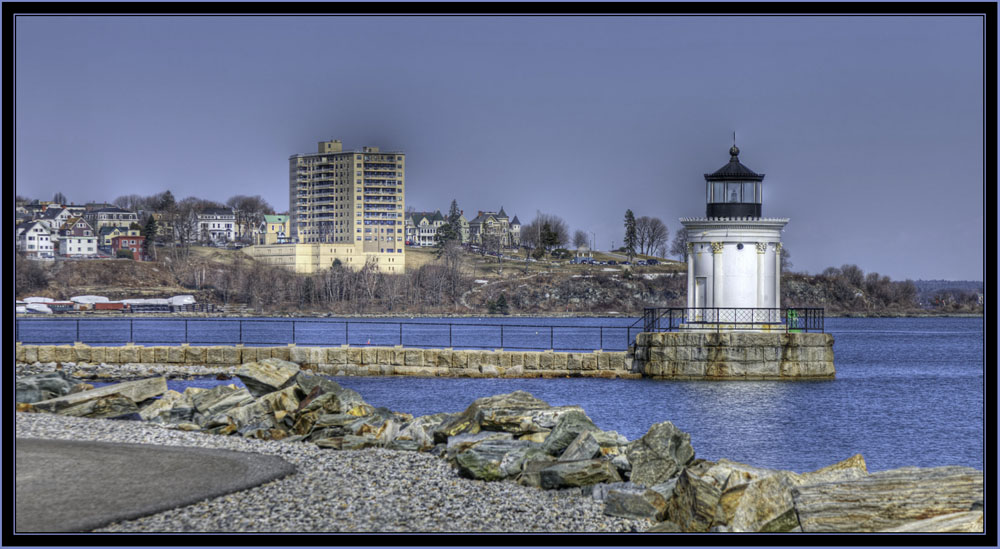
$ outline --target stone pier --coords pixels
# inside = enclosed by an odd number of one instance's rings
[[[833,336],[825,333],[689,332],[672,332],[668,333],[640,333],[637,337],[632,370],[646,377],[668,379],[712,379],[723,380],[736,379],[759,380],[812,379],[833,379],[835,375],[833,351]]]

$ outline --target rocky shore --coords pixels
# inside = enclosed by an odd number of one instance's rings
[[[271,358],[238,366],[233,373],[246,386],[220,385],[211,389],[189,388],[182,393],[167,390],[163,376],[92,389],[75,376],[59,370],[20,378],[17,383],[18,412],[16,424],[17,436],[203,446],[278,455],[298,466],[297,474],[242,492],[108,527],[104,531],[237,531],[630,532],[983,532],[983,472],[964,467],[906,468],[869,474],[860,454],[810,473],[766,469],[722,459],[714,462],[696,458],[689,436],[668,422],[655,424],[639,440],[629,441],[618,433],[599,430],[579,406],[552,406],[522,391],[478,399],[463,412],[416,417],[368,405],[358,393],[300,368],[296,363]]]

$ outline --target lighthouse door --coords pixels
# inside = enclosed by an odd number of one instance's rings
[[[694,313],[696,322],[702,321],[702,309],[706,306],[705,302],[706,296],[706,277],[696,277],[695,282],[695,301],[694,305],[695,309]]]

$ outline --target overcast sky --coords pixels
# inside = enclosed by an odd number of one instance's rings
[[[527,224],[538,211],[562,216],[570,228],[594,233],[599,250],[622,245],[624,211],[661,218],[673,234],[681,227],[678,218],[705,215],[704,175],[725,165],[735,130],[743,164],[765,175],[763,216],[791,218],[782,237],[796,269],[814,273],[850,262],[896,279],[983,279],[983,21],[975,17],[196,17],[18,17],[16,21],[16,193],[48,200],[58,191],[77,203],[171,190],[177,199],[193,195],[222,202],[236,194],[261,195],[279,212],[288,210],[288,156],[315,151],[318,140],[340,139],[349,150],[369,145],[407,153],[406,205],[421,210],[446,210],[454,198],[470,220],[480,210],[504,209]]]

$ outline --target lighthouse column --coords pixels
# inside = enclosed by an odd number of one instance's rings
[[[723,274],[722,273],[722,260],[723,242],[711,242],[713,254],[713,300],[712,307],[718,307],[723,302],[722,285]]]
[[[782,244],[778,241],[775,245],[775,266],[774,289],[774,299],[775,307],[781,309],[780,279],[781,277],[781,254]]]
[[[764,299],[764,255],[768,245],[764,242],[756,242],[757,260],[756,264],[757,268],[757,275],[756,286],[757,292],[756,307],[760,308],[764,308],[767,306]]]
[[[696,306],[695,300],[694,262],[693,243],[689,242],[686,244],[687,260],[687,305],[690,309]]]

